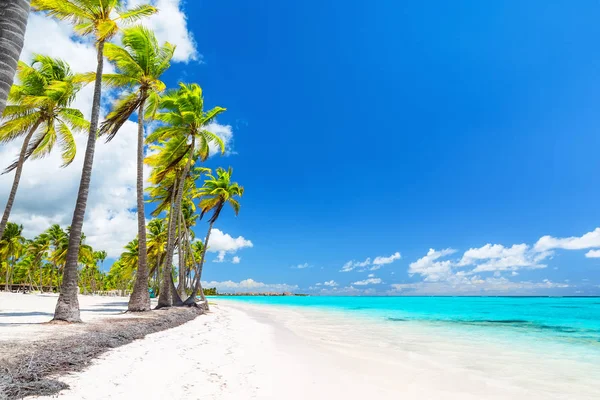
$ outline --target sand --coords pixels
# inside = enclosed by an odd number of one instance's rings
[[[386,331],[376,331],[341,316],[276,307],[249,305],[230,300],[214,299],[211,312],[179,327],[149,335],[143,339],[107,352],[82,372],[62,377],[71,388],[60,393],[58,399],[291,399],[433,399],[587,399],[600,398],[600,388],[593,382],[574,381],[567,371],[527,371],[533,367],[543,365],[543,360],[532,360],[522,357],[525,365],[514,365],[512,355],[496,353],[497,349],[473,347],[443,338],[423,337],[421,332],[407,332],[403,343],[390,349],[377,335],[386,336]],[[97,318],[116,313],[125,307],[123,299],[98,298],[82,296],[81,307],[88,310],[81,318]],[[28,297],[26,303],[40,305],[55,299],[30,295],[0,296],[0,339],[15,333],[6,324],[4,316],[8,304]],[[19,317],[22,324],[30,320],[43,321],[50,318],[44,314]],[[34,326],[29,332],[35,332],[39,325]]]

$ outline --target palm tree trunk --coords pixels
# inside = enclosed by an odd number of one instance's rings
[[[180,211],[179,216],[178,221],[179,219],[179,239],[178,248],[179,268],[178,272],[179,278],[177,289],[180,296],[182,299],[185,295],[185,257],[184,252],[185,254],[184,238],[183,234],[182,225],[183,216],[181,210]]]
[[[2,219],[0,222],[0,238],[1,238],[6,227],[10,214],[16,195],[20,181],[22,171],[26,156],[28,146],[31,139],[33,135],[38,128],[41,123],[41,120],[38,120],[34,125],[25,138],[23,142],[16,168],[12,186]]]
[[[173,303],[172,297],[170,291],[170,286],[168,283],[168,278],[170,274],[170,266],[167,262],[169,251],[174,244],[174,240],[172,232],[172,226],[174,223],[173,211],[175,207],[175,201],[177,189],[179,185],[177,179],[176,179],[173,185],[173,190],[171,196],[169,216],[168,225],[166,253],[165,253],[163,269],[162,271],[163,277],[159,284],[160,289],[159,294],[158,303],[156,308],[170,307]]]
[[[97,136],[100,111],[103,67],[103,56],[104,42],[100,41],[97,45],[97,67],[90,127],[79,189],[70,231],[68,248],[60,293],[55,310],[54,320],[73,322],[81,322],[78,299],[78,288],[77,283],[79,250],[81,242],[81,234],[85,215],[93,165],[94,155]]]
[[[145,91],[142,90],[141,94],[142,98],[138,112],[137,175],[137,202],[138,224],[138,246],[139,251],[138,262],[138,268],[132,294],[131,294],[128,306],[128,311],[138,312],[147,311],[151,309],[148,287],[147,245],[146,234],[146,226],[144,200],[144,176],[143,172],[144,152],[144,121]]]
[[[176,226],[176,222],[181,209],[181,204],[185,182],[185,180],[191,168],[195,145],[195,139],[193,136],[188,161],[179,181],[175,200],[171,207],[169,218],[169,227],[166,258],[163,273],[163,282],[160,293],[157,308],[168,307],[175,305],[182,305],[183,303],[174,286],[171,270],[173,259],[175,244]]]
[[[184,303],[186,305],[195,305],[195,299],[201,287],[201,276],[206,252],[208,248],[209,241],[214,222],[217,219],[212,219],[211,223],[209,224],[209,228],[205,239],[204,246],[201,257],[197,273],[196,280],[193,291],[191,295]],[[215,211],[217,212],[220,210],[218,209]],[[201,296],[204,296],[203,292]]]
[[[198,266],[196,271],[195,278],[198,274],[200,267],[201,266],[197,263],[191,246],[191,242],[188,240],[189,255],[190,253],[192,260],[192,265],[196,265]],[[201,301],[205,303],[207,311],[208,309],[208,303],[204,294],[202,287],[201,282],[199,284],[199,288],[198,290],[200,295]],[[189,281],[190,286],[191,288],[194,284],[191,279],[191,277],[190,276]],[[189,237],[189,233],[188,231],[188,235]]]
[[[30,10],[30,0],[0,0],[0,115],[3,114],[10,89],[13,83],[19,58],[23,47],[29,12]]]

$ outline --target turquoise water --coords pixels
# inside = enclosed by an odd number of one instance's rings
[[[315,309],[334,310],[375,319],[383,322],[400,324],[414,322],[419,322],[431,326],[475,332],[480,334],[491,333],[503,335],[509,335],[513,338],[528,338],[538,340],[549,340],[588,349],[594,352],[600,352],[600,298],[556,298],[534,297],[316,297],[260,297],[227,297],[227,299],[248,303],[300,307],[309,307]]]

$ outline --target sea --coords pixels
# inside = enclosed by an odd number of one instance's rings
[[[408,326],[419,327],[434,333],[461,339],[489,341],[527,348],[536,348],[546,354],[550,350],[563,355],[592,362],[600,362],[600,297],[393,297],[261,296],[237,296],[229,298],[243,303],[290,307],[300,310],[316,310],[334,312],[370,324],[386,324],[388,328]]]

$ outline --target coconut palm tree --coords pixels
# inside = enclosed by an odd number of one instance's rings
[[[8,223],[3,235],[0,239],[0,260],[6,260],[5,290],[9,291],[9,284],[16,261],[20,258],[24,249],[25,239],[22,235],[23,226],[12,223]]]
[[[198,158],[202,161],[209,157],[211,144],[217,146],[223,154],[225,147],[221,138],[208,130],[206,126],[226,109],[217,106],[209,111],[204,111],[204,101],[201,87],[196,84],[188,84],[180,83],[179,89],[170,91],[161,98],[159,109],[163,110],[157,113],[155,118],[165,124],[157,129],[147,138],[147,142],[153,143],[158,141],[167,142],[173,140],[182,151],[176,152],[178,157],[162,164],[162,170],[155,175],[155,182],[163,179],[186,158],[185,166],[177,181],[175,196],[170,214],[169,237],[163,272],[163,280],[158,302],[158,307],[168,307],[173,304],[174,288],[171,273],[175,244],[176,224],[181,208],[181,203],[186,179],[195,159]]]
[[[18,61],[23,47],[30,6],[30,0],[0,0],[0,115],[2,115],[8,98],[9,91],[13,83]]]
[[[31,4],[33,9],[46,12],[51,16],[62,20],[66,20],[74,24],[76,33],[82,36],[94,36],[97,49],[97,65],[90,127],[77,199],[72,220],[67,258],[64,272],[63,283],[53,319],[71,322],[81,322],[77,295],[78,291],[77,280],[79,252],[79,248],[91,177],[99,119],[105,43],[119,32],[120,24],[132,22],[151,15],[158,11],[155,7],[148,5],[141,5],[128,9],[124,9],[122,0],[32,0]]]
[[[158,285],[160,271],[160,267],[164,254],[167,241],[167,231],[164,219],[152,219],[148,225],[148,254],[150,259],[154,261],[154,265],[150,268],[149,276],[155,276],[153,288],[156,290]]]
[[[42,233],[28,244],[27,251],[32,257],[33,265],[39,268],[39,284],[40,292],[44,293],[43,292],[43,261],[47,256],[50,249],[50,243],[49,236],[43,233]]]
[[[20,61],[17,74],[19,82],[11,88],[9,99],[12,104],[6,107],[4,113],[4,122],[0,127],[0,143],[5,143],[23,137],[23,141],[18,159],[3,172],[5,173],[15,170],[14,180],[0,225],[0,237],[5,229],[16,195],[24,163],[30,158],[42,158],[51,152],[57,141],[62,153],[63,167],[68,165],[74,160],[76,149],[72,131],[81,132],[89,129],[89,124],[79,110],[69,107],[82,85],[75,82],[76,77],[65,62],[45,56],[35,55],[31,66]]]
[[[201,287],[201,277],[206,251],[209,245],[210,235],[214,224],[219,217],[224,206],[228,204],[232,207],[237,217],[240,209],[240,204],[236,198],[241,197],[244,192],[244,188],[237,183],[231,181],[231,176],[233,171],[231,167],[227,170],[219,167],[216,172],[217,176],[209,175],[203,185],[198,191],[197,196],[200,198],[199,207],[201,211],[200,219],[208,212],[212,212],[212,216],[209,220],[209,228],[204,243],[204,248],[201,255],[194,288],[192,294],[184,303],[188,305],[195,304],[195,298]]]
[[[165,90],[166,86],[160,79],[161,75],[168,69],[176,47],[168,43],[160,47],[153,32],[142,26],[136,26],[124,30],[122,39],[123,47],[108,42],[105,47],[105,56],[116,65],[116,74],[104,74],[103,81],[107,84],[114,87],[128,89],[127,93],[118,101],[101,126],[100,134],[106,134],[108,142],[114,137],[125,122],[137,111],[138,117],[137,164],[137,205],[139,249],[139,261],[134,288],[129,301],[128,310],[135,312],[150,310],[150,299],[148,289],[147,247],[146,238],[146,227],[144,201],[144,178],[143,174],[144,158],[144,117],[146,112],[150,117],[155,114],[160,100],[159,95]]]

